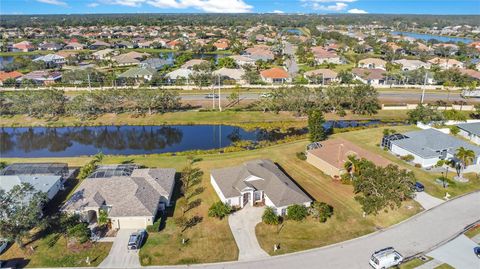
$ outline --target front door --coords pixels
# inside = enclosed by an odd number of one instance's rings
[[[250,192],[247,192],[243,194],[243,206],[245,206],[250,200],[250,194],[251,196]]]

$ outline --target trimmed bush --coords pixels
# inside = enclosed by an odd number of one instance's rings
[[[209,217],[215,217],[221,219],[222,219],[227,216],[232,212],[232,210],[231,206],[225,203],[219,201],[213,204],[212,205],[209,209],[208,214]]]
[[[272,207],[266,207],[264,212],[262,216],[262,221],[266,224],[272,225],[276,225],[280,223],[279,215],[278,217]]]
[[[301,160],[306,160],[307,158],[305,153],[303,152],[297,152],[296,155],[297,158]]]
[[[308,209],[303,205],[294,204],[287,207],[287,215],[288,219],[289,219],[297,221],[301,221],[305,219],[307,217],[308,213]]]
[[[409,154],[410,155],[402,156],[401,159],[405,161],[410,162],[414,160],[414,156]]]
[[[322,202],[314,202],[310,208],[309,207],[309,212],[311,216],[321,222],[326,222],[328,218],[330,218],[333,214],[333,207],[330,205],[326,203]]]

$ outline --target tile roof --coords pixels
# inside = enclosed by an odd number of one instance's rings
[[[384,79],[386,71],[382,69],[375,69],[357,68],[353,68],[352,71],[352,73],[366,80],[377,79]]]
[[[334,71],[329,69],[315,69],[317,70],[313,70],[305,72],[304,75],[308,77],[309,76],[317,76],[324,75],[322,76],[326,79],[333,79],[337,77],[337,72]]]
[[[293,204],[299,204],[307,202],[311,202],[311,199],[286,175],[270,160],[254,160],[235,167],[212,170],[211,174],[217,184],[224,195],[228,198],[240,196],[243,189],[248,188],[253,188],[257,190],[262,190],[271,201],[277,207],[287,206]]]
[[[275,79],[280,78],[288,78],[289,76],[287,72],[282,68],[275,67],[273,68],[261,71],[260,73],[262,77],[267,78],[271,78]]]
[[[23,74],[17,71],[8,72],[0,71],[0,81],[2,81],[2,82],[8,79],[8,78],[12,78],[15,79],[20,77],[24,75]]]

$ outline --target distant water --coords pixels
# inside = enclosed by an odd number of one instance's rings
[[[409,32],[394,31],[390,34],[397,35],[401,35],[418,39],[426,41],[433,39],[437,40],[441,42],[462,42],[468,44],[472,42],[473,42],[473,40],[468,38],[455,37],[441,36],[437,35],[425,34]]]

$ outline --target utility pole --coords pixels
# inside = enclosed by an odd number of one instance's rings
[[[219,88],[218,89],[219,94],[218,103],[219,111],[222,111],[221,104],[221,84],[220,86],[221,82],[220,77],[218,74],[217,79]]]
[[[421,104],[423,104],[424,103],[425,91],[427,80],[428,73],[429,72],[425,71],[424,83],[423,85],[421,99]]]

